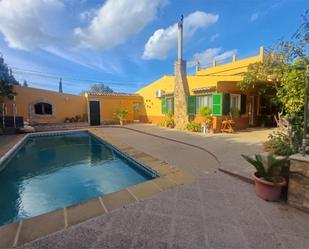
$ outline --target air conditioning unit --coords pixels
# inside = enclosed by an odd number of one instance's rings
[[[158,89],[155,93],[155,97],[158,98],[162,98],[165,92],[161,89],[159,91]]]

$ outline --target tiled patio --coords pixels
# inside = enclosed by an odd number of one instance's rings
[[[185,249],[196,248],[267,248],[272,249],[281,248],[306,249],[309,243],[309,216],[297,210],[280,203],[269,203],[256,198],[252,186],[226,175],[221,172],[204,177],[194,182],[162,193],[151,199],[128,205],[101,216],[25,245],[20,248],[105,248],[181,248]]]
[[[74,225],[68,228],[24,245],[18,248],[135,248],[181,248],[185,249],[196,248],[267,248],[271,249],[282,248],[308,249],[309,239],[309,215],[290,207],[283,203],[271,203],[261,200],[255,196],[253,185],[246,183],[217,171],[219,164],[212,155],[192,147],[143,134],[123,129],[107,128],[101,128],[106,134],[143,152],[160,159],[195,176],[195,180],[191,183],[180,186],[160,193],[150,198],[130,204],[82,223]],[[259,149],[258,143],[251,140],[245,136],[239,138],[222,136],[223,141],[218,134],[209,139],[216,148],[222,147],[225,152],[221,154],[214,150],[221,163],[225,160],[232,166],[236,161],[237,155],[241,153],[249,154]],[[211,145],[208,137],[195,135],[145,126],[145,129],[151,129],[154,133],[191,142]],[[229,150],[234,146],[236,150],[233,155]],[[140,151],[139,156],[144,157]],[[229,160],[231,155],[233,161]]]

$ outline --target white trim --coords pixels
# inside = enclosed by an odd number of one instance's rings
[[[240,110],[241,110],[241,94],[230,94],[230,106],[232,109],[232,97],[238,97],[238,103],[236,107],[237,108]]]

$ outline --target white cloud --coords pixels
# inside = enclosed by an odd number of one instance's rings
[[[42,47],[53,42],[56,43],[59,36],[64,34],[60,32],[64,29],[58,29],[59,27],[63,27],[63,20],[65,16],[64,3],[60,0],[2,0],[0,3],[0,32],[3,34],[6,41],[10,47],[19,49],[28,50],[37,47]]]
[[[194,54],[192,58],[188,63],[188,67],[192,67],[196,65],[197,61],[198,62],[203,66],[212,63],[213,60],[221,61],[233,56],[233,54],[236,54],[238,50],[234,49],[221,53],[222,49],[220,48],[210,48],[203,51],[204,52]]]
[[[215,34],[210,37],[210,41],[213,42],[219,38],[221,36],[217,33]]]
[[[132,1],[128,0],[107,0],[102,6],[98,12],[91,21],[87,27],[83,28],[79,27],[75,29],[75,38],[79,41],[79,46],[87,48],[92,48],[106,50],[114,47],[125,42],[128,38],[142,30],[145,26],[156,18],[158,9],[166,3],[166,0],[136,0]]]
[[[167,57],[170,50],[177,46],[177,23],[172,25],[165,29],[159,29],[154,32],[145,45],[144,52],[142,58],[145,59],[164,59]],[[216,23],[219,17],[218,15],[211,14],[199,11],[192,13],[184,18],[184,39],[189,40],[199,28],[205,28],[212,24]]]
[[[256,21],[259,17],[259,12],[256,12],[252,14],[250,18],[251,23],[252,22]]]

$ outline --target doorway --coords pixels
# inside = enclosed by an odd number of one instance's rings
[[[93,126],[100,125],[100,101],[89,101],[90,120],[90,125]]]

